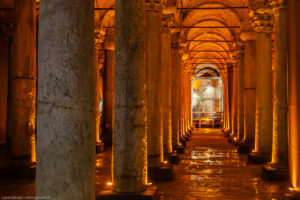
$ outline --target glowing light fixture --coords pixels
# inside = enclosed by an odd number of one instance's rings
[[[112,182],[107,182],[107,185],[112,186],[113,185]]]

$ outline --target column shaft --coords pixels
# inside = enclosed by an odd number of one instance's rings
[[[240,55],[239,61],[239,65],[238,86],[238,135],[237,137],[239,141],[244,139],[244,67],[245,63],[244,54],[244,50],[241,50]],[[243,48],[245,47],[240,47]]]
[[[100,142],[100,114],[99,110],[100,96],[100,78],[98,60],[98,48],[95,48],[95,62],[94,60],[95,68],[94,66],[95,74],[94,72],[95,80],[95,91],[94,95],[95,101],[95,134],[96,142]]]
[[[115,38],[115,59],[114,82],[114,90],[116,98],[114,100],[114,116],[119,116],[114,118],[113,151],[113,190],[116,192],[138,192],[144,190],[147,179],[147,136],[146,132],[147,128],[146,103],[146,76],[145,53],[145,44],[144,0],[130,0],[126,1],[120,0],[116,0],[116,15]]]
[[[274,57],[275,61],[274,74],[274,83],[273,106],[273,135],[272,158],[272,164],[281,167],[288,168],[288,154],[287,115],[287,60],[288,44],[288,40],[287,33],[288,35],[287,10],[286,5],[277,5],[279,6],[274,8],[275,24],[274,31],[275,29],[275,52]]]
[[[172,141],[173,147],[176,147],[179,143],[179,111],[178,107],[179,89],[179,80],[178,73],[180,66],[180,62],[179,45],[177,39],[178,38],[173,38],[172,45],[172,57],[171,84],[171,104],[172,110]]]
[[[6,142],[7,136],[7,110],[8,104],[7,100],[8,94],[8,77],[9,57],[9,42],[10,41],[2,39],[0,35],[0,53],[1,51],[0,58],[0,95],[1,93],[0,97],[0,142],[1,144]]]
[[[37,134],[38,132],[37,149],[36,196],[49,196],[53,199],[95,199],[95,180],[94,176],[95,170],[95,100],[94,96],[95,90],[94,71],[94,4],[93,0],[75,0],[71,2],[62,0],[40,1],[39,16],[40,23],[39,32],[39,38],[38,103]]]
[[[256,41],[254,40],[248,40],[246,41],[245,42],[245,59],[244,80],[244,112],[245,116],[244,133],[244,138],[245,142],[254,145],[255,135],[255,99],[256,77]]]
[[[11,67],[9,73],[9,104],[8,111],[9,115],[8,124],[8,133],[11,138],[11,152],[17,165],[29,165],[31,161],[35,161],[35,143],[36,109],[36,14],[35,7],[36,2],[33,0],[20,0],[15,3],[16,21],[12,44],[12,48]]]
[[[288,96],[289,94],[288,103],[288,114],[289,118],[288,122],[289,128],[288,127],[289,135],[289,164],[290,178],[290,182],[293,188],[298,192],[300,192],[300,129],[300,77],[299,79],[300,73],[300,34],[299,36],[300,29],[299,12],[300,2],[297,0],[290,0],[288,3],[288,27],[289,33],[288,37],[289,41],[289,52],[288,56],[289,61],[288,70]]]
[[[103,99],[104,97],[103,108],[103,121],[104,119],[103,126],[103,131],[104,143],[107,145],[111,144],[112,140],[113,128],[113,116],[114,110],[113,112],[114,90],[114,51],[112,50],[106,50],[105,53],[105,58],[104,79],[104,89],[103,87],[104,91]]]
[[[256,126],[255,131],[255,153],[268,157],[268,159],[271,154],[272,148],[272,52],[271,33],[267,32],[259,31],[257,34],[256,48],[257,68],[256,101],[256,117],[255,122]]]
[[[177,97],[178,110],[179,116],[178,114],[179,132],[179,139],[181,140],[183,136],[183,116],[182,111],[183,113],[182,107],[183,101],[182,103],[183,95],[183,65],[184,65],[180,55],[179,67],[178,74],[177,73],[178,79],[178,99]]]
[[[161,69],[162,77],[162,94],[163,100],[162,98],[163,118],[163,132],[164,154],[168,154],[172,153],[173,149],[172,144],[172,118],[171,101],[172,97],[171,96],[171,36],[169,31],[165,30],[162,34],[162,65]]]
[[[161,162],[163,161],[163,138],[162,115],[162,109],[161,82],[161,27],[162,15],[160,5],[159,3],[149,2],[146,9],[146,42],[147,46],[146,55],[147,77],[147,129],[148,151],[148,163],[149,167],[159,167]]]
[[[232,132],[231,134],[235,137],[237,137],[238,133],[238,77],[239,71],[238,73],[238,68],[234,66],[233,69],[233,106],[233,111],[232,116],[233,114],[232,123]]]

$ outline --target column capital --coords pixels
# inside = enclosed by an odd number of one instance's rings
[[[180,53],[182,60],[187,61],[189,57],[187,45],[187,43],[180,43]]]
[[[104,42],[105,37],[105,33],[106,34],[104,30],[98,29],[99,30],[95,30],[95,47],[96,49],[100,49],[102,46]]]
[[[163,15],[162,24],[162,28],[163,26],[162,31],[164,33],[169,33],[171,32],[170,28],[173,26],[174,22],[175,18],[174,20],[174,15],[172,14],[166,14],[168,15]]]
[[[245,48],[245,44],[244,41],[238,38],[238,39],[235,40],[233,44],[233,50],[230,54],[232,62],[232,63],[236,64],[239,60],[244,52]]]
[[[244,42],[248,40],[256,40],[256,33],[251,26],[251,22],[249,21],[244,21],[246,22],[241,22],[241,28],[240,39],[244,41]]]
[[[287,0],[271,0],[270,5],[272,6],[274,13],[274,15],[276,15],[278,10],[285,9],[287,8]]]
[[[145,10],[148,11],[155,11],[162,12],[162,6],[159,0],[145,0],[145,5],[144,3],[145,7]]]
[[[273,28],[273,10],[270,8],[272,7],[262,7],[264,8],[259,8],[255,10],[251,10],[249,14],[249,15],[253,22],[252,25],[254,28],[256,32],[260,32],[271,33]]]

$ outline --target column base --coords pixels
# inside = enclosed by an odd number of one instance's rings
[[[184,137],[180,139],[180,144],[181,142],[182,146],[186,146],[186,139]]]
[[[174,177],[174,175],[173,166],[169,164],[165,164],[159,167],[149,167],[148,169],[148,173],[149,179],[155,183],[158,183],[172,180]]]
[[[229,135],[228,137],[228,141],[229,143],[233,143],[234,141],[235,136],[233,135]]]
[[[263,173],[264,177],[265,177],[270,180],[288,180],[289,178],[289,172],[288,168],[278,168],[269,164],[263,166]]]
[[[188,131],[186,132],[186,136],[190,138],[191,137],[191,133],[192,132]]]
[[[118,193],[111,190],[105,190],[101,192],[97,195],[96,200],[136,200],[156,200],[157,198],[157,186],[147,186],[146,190],[144,192],[134,193]]]
[[[178,145],[175,149],[178,154],[183,154],[184,152],[184,146],[182,145]]]
[[[1,168],[0,169],[0,179],[13,179],[20,178],[35,179],[36,175],[36,165],[33,165],[28,167],[18,166],[9,166]]]
[[[172,153],[169,157],[169,163],[172,164],[178,164],[180,161],[179,155],[176,153]]]
[[[186,141],[190,141],[190,137],[189,139],[190,136],[186,134],[184,137],[184,138]]]
[[[230,129],[225,129],[224,132],[224,137],[229,137],[231,133]]]
[[[252,152],[248,154],[248,162],[255,164],[267,164],[265,163],[270,162],[270,156],[268,156],[264,154],[260,154],[255,152]]]
[[[97,142],[96,145],[96,154],[98,154],[104,151],[104,143],[102,142]]]
[[[251,153],[251,151],[253,147],[254,146],[250,144],[245,142],[241,142],[237,144],[238,148],[238,153],[243,154],[248,154],[250,151]]]

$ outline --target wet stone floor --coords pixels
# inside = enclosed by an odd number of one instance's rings
[[[290,199],[289,187],[288,181],[274,182],[267,181],[261,176],[262,172],[262,165],[254,165],[247,163],[247,155],[242,155],[237,153],[237,149],[233,144],[229,144],[218,129],[203,129],[199,130],[195,130],[185,149],[185,153],[181,157],[181,163],[174,166],[175,178],[173,181],[159,185],[159,192],[163,199],[172,200],[233,200],[271,200]]]
[[[174,166],[175,177],[173,181],[158,184],[158,195],[160,200],[226,200],[272,200],[291,199],[288,187],[289,185],[287,181],[277,182],[271,182],[261,177],[262,171],[262,165],[253,165],[247,163],[247,156],[238,154],[237,149],[222,136],[220,130],[216,129],[203,129],[199,130],[195,130],[185,149],[185,153],[180,156],[181,160],[180,164]],[[6,196],[26,197],[35,195],[35,181],[23,179],[21,180],[0,180],[0,199]],[[96,156],[96,195],[102,190],[112,187],[108,184],[111,180],[111,148],[106,148],[104,152]]]

